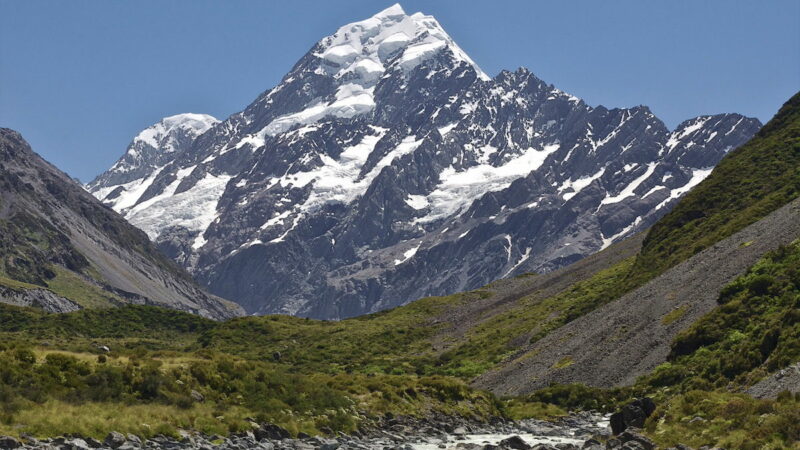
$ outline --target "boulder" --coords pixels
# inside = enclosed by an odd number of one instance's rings
[[[656,446],[654,442],[648,438],[642,435],[638,429],[629,428],[622,433],[619,437],[623,444],[623,448],[641,448],[645,450],[653,450]],[[641,447],[624,447],[629,444],[639,446]]]
[[[515,435],[503,440],[499,443],[501,447],[509,448],[516,450],[530,450],[531,446],[526,443],[520,436]]]
[[[590,439],[586,441],[585,441],[581,448],[583,450],[600,450],[604,448],[601,442],[595,439]]]
[[[111,431],[106,437],[104,441],[105,445],[113,449],[116,449],[123,445],[126,441],[125,436],[121,433],[115,431]]]
[[[76,438],[75,439],[71,439],[67,441],[63,446],[62,444],[62,450],[88,450],[91,448],[84,439]]]
[[[614,435],[618,435],[622,433],[629,427],[642,428],[650,415],[655,411],[656,407],[651,398],[641,398],[623,406],[621,410],[611,415],[610,420],[610,425]]]
[[[191,390],[190,395],[193,400],[197,402],[203,402],[204,400],[204,396],[199,392],[195,390]]]
[[[291,437],[290,433],[286,430],[276,425],[266,423],[261,425],[258,429],[254,430],[254,435],[257,441],[268,440],[280,440],[287,439]]]
[[[634,441],[630,441],[623,444],[621,448],[623,450],[645,450],[644,446],[638,442]]]
[[[9,436],[0,436],[0,449],[15,449],[21,446],[20,442],[13,438]]]
[[[85,441],[90,448],[98,448],[102,447],[103,443],[96,439],[89,437],[85,439]]]
[[[482,450],[485,448],[482,445],[473,443],[459,443],[456,445],[456,449],[471,450]]]

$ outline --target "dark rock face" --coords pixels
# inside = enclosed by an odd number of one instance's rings
[[[654,223],[687,191],[702,180],[727,152],[748,140],[761,126],[758,120],[730,114],[696,117],[670,130],[644,106],[622,109],[590,106],[521,69],[489,78],[461,51],[432,17],[406,14],[394,6],[365,21],[350,24],[316,44],[274,88],[262,94],[243,111],[209,128],[184,150],[136,161],[128,170],[139,178],[100,176],[88,189],[143,230],[212,292],[240,303],[250,313],[284,313],[322,318],[342,318],[393,307],[429,295],[440,295],[476,288],[494,280],[527,272],[546,272],[570,264]]]

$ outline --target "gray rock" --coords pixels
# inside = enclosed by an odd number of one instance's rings
[[[132,434],[128,434],[127,437],[127,441],[132,444],[138,447],[142,447],[142,442],[141,438],[136,435]]]
[[[104,440],[104,444],[112,449],[116,449],[123,445],[126,441],[125,436],[121,433],[113,431],[108,434]]]
[[[13,449],[19,448],[21,445],[19,441],[12,437],[8,436],[0,436],[0,449],[8,450]]]
[[[86,439],[85,437],[85,441],[89,447],[94,448],[98,448],[102,447],[103,443],[98,440],[91,437],[87,437]]]
[[[66,441],[62,446],[62,450],[88,450],[91,448],[85,440],[79,438],[75,438]]]
[[[501,447],[504,447],[516,450],[528,450],[532,447],[524,441],[520,436],[511,436],[511,437],[504,439],[499,443]]]
[[[196,402],[204,402],[205,398],[204,397],[201,393],[195,390],[191,390],[190,395],[192,399]]]
[[[634,446],[638,447],[627,447],[630,448],[641,448],[645,450],[652,450],[656,447],[654,442],[640,433],[640,431],[634,428],[627,428],[619,437],[620,441],[625,445]]]

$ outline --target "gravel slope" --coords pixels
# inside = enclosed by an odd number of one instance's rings
[[[745,271],[767,252],[800,237],[800,198],[747,228],[703,251],[632,292],[560,328],[534,344],[517,358],[476,379],[474,385],[501,395],[525,394],[555,382],[562,383],[578,382],[601,387],[627,385],[665,361],[675,336],[717,305],[716,300],[720,289]],[[664,323],[663,317],[678,307],[684,310],[683,315],[670,323]],[[552,368],[558,363],[569,365],[558,369]]]

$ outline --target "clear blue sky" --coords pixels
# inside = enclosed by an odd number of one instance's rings
[[[371,0],[308,1],[181,0],[163,1],[78,1],[0,0],[0,126],[19,129],[41,155],[85,182],[112,165],[136,133],[165,116],[183,112],[209,113],[221,119],[242,109],[260,93],[273,86],[314,43],[346,23],[368,17],[394,2]],[[800,2],[796,0],[766,1],[697,0],[626,1],[516,1],[413,0],[400,2],[408,13],[419,11],[434,15],[455,40],[489,75],[524,65],[546,81],[595,105],[618,107],[646,104],[671,127],[685,119],[707,113],[737,112],[767,120],[787,98],[800,88]]]

